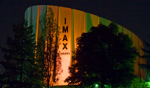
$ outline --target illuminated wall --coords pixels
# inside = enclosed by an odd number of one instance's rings
[[[71,61],[72,51],[75,50],[76,46],[76,38],[80,36],[83,32],[88,32],[92,26],[98,26],[99,23],[101,23],[107,26],[112,22],[108,20],[101,17],[99,17],[95,15],[78,10],[64,7],[58,6],[53,6],[49,5],[47,6],[51,7],[54,13],[54,17],[58,24],[59,25],[61,34],[60,35],[61,41],[60,41],[61,43],[59,47],[60,54],[62,59],[62,67],[63,71],[60,76],[60,79],[57,85],[65,85],[67,84],[63,82],[65,78],[69,75],[69,71],[68,68],[71,64]],[[36,42],[37,40],[37,36],[39,36],[40,32],[40,28],[41,24],[38,22],[44,17],[47,5],[39,5],[37,6],[33,6],[26,9],[25,13],[25,17],[28,21],[29,24],[27,25],[33,25],[33,30],[36,35]],[[134,45],[137,49],[141,56],[142,55],[144,54],[140,47],[143,47],[143,43],[142,42],[135,34],[123,27],[119,25],[118,26],[119,28],[119,32],[121,32],[125,34],[128,34],[133,41]],[[139,67],[137,63],[138,62],[142,63],[146,63],[146,61],[141,59],[138,56],[135,62],[135,74],[142,78],[146,79],[146,73],[141,69]]]

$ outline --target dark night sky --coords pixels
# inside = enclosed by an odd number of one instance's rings
[[[115,22],[128,29],[137,35],[142,41],[147,40],[148,40],[148,35],[150,31],[150,25],[149,27],[150,21],[150,0],[0,0],[0,44],[2,47],[7,45],[5,45],[5,44],[7,37],[8,36],[12,37],[13,34],[12,29],[12,25],[13,23],[16,24],[20,23],[22,19],[24,16],[25,11],[29,6],[38,5],[54,5],[67,7],[76,9],[91,13]],[[0,59],[2,59],[3,55],[0,51]]]

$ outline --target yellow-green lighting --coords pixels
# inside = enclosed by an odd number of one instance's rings
[[[95,84],[95,87],[98,88],[99,85],[97,84]]]
[[[146,86],[149,87],[150,87],[150,82],[145,82]]]

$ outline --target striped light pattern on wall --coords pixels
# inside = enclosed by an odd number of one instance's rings
[[[78,10],[64,7],[59,6],[45,5],[39,5],[35,6],[32,6],[26,9],[25,14],[25,19],[27,19],[28,23],[28,25],[33,25],[33,31],[36,35],[36,40],[35,40],[37,43],[37,37],[39,36],[40,32],[40,25],[42,25],[38,22],[45,16],[46,8],[47,7],[51,7],[54,13],[54,18],[58,24],[61,34],[60,32],[61,43],[59,47],[60,54],[62,59],[62,67],[63,71],[60,76],[60,79],[57,85],[65,85],[68,83],[64,83],[65,77],[66,79],[69,74],[69,72],[68,68],[71,64],[72,60],[71,62],[72,51],[75,50],[76,46],[76,39],[78,36],[79,38],[81,34],[85,32],[88,32],[92,26],[97,26],[101,23],[107,26],[111,23],[111,21],[101,17],[99,17],[93,14],[87,13],[83,11]],[[125,34],[128,34],[129,36],[133,41],[134,45],[137,49],[141,56],[142,55],[145,53],[141,50],[140,46],[141,47],[143,48],[143,44],[141,40],[133,33],[129,30],[119,25],[118,24],[119,30],[119,32],[121,32]],[[146,61],[139,57],[137,57],[135,63],[135,74],[140,77],[144,79],[146,79],[146,73],[141,69],[139,67],[137,63],[146,63]],[[64,37],[67,37],[67,40],[62,41]]]

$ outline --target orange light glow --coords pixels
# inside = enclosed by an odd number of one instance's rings
[[[60,74],[60,80],[58,81],[58,85],[65,85],[68,83],[64,83],[64,80],[68,77],[69,71],[69,67],[71,64],[71,27],[72,29],[71,24],[71,9],[62,7],[59,7],[59,11],[58,24],[60,28],[60,33],[61,31],[60,35],[61,41],[60,39],[61,44],[59,46],[60,56],[62,60],[61,59],[62,63],[61,62],[62,66],[62,70],[64,71]]]
[[[36,33],[35,40],[35,41],[37,45],[38,38],[40,35],[40,31],[42,31],[42,28],[40,28],[44,25],[40,23],[40,20],[45,16],[46,8],[46,7],[50,7],[54,13],[54,19],[58,25],[60,32],[59,38],[62,39],[58,42],[60,43],[58,52],[59,52],[61,60],[61,67],[63,71],[58,77],[59,77],[59,80],[57,84],[53,84],[56,85],[66,85],[68,84],[63,81],[70,75],[69,71],[69,67],[73,64],[77,62],[73,61],[75,62],[71,61],[72,54],[73,56],[72,50],[75,50],[77,47],[77,43],[76,39],[81,36],[81,34],[89,31],[92,26],[97,26],[100,24],[102,24],[108,26],[112,21],[106,19],[101,17],[95,16],[97,15],[92,14],[82,11],[74,9],[59,6],[45,5],[39,5],[37,6],[33,6],[32,8],[28,8],[25,13],[25,17],[29,23],[33,25],[33,30],[35,35]],[[119,29],[119,32],[121,32],[125,34],[128,34],[131,39],[133,40],[133,44],[137,49],[141,56],[142,55],[144,54],[140,47],[144,47],[142,41],[133,33],[120,25],[117,24]],[[140,76],[144,79],[146,79],[146,74],[143,70],[139,70],[139,66],[138,66],[137,62],[144,63],[146,64],[146,61],[140,58],[136,58],[135,62],[134,71],[136,75]],[[47,44],[47,41],[45,41],[45,44]],[[32,9],[33,7],[33,11]],[[35,52],[36,54],[36,51]]]

